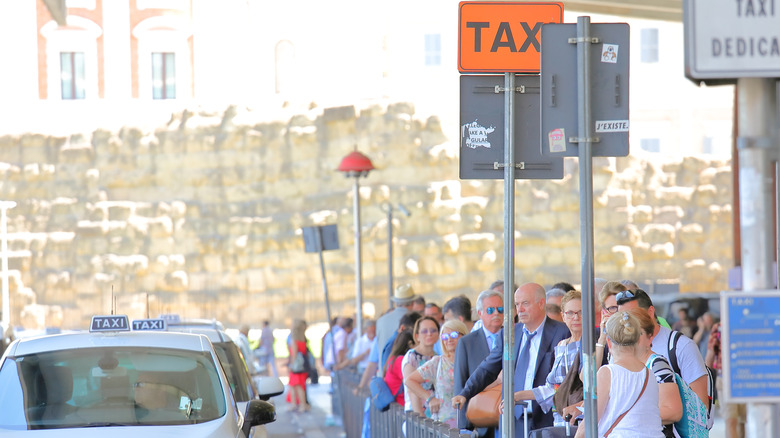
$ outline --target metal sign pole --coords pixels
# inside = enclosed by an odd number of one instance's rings
[[[504,305],[506,310],[504,314],[503,365],[503,389],[504,411],[502,417],[504,437],[514,437],[514,356],[514,328],[513,311],[509,310],[514,308],[514,291],[511,287],[514,283],[514,218],[515,204],[514,200],[515,190],[514,119],[515,89],[515,73],[506,72],[505,77],[504,116],[505,136],[504,141],[505,147],[504,174],[505,198],[504,221]]]
[[[774,232],[772,202],[772,174],[774,170],[773,163],[777,149],[776,116],[777,112],[776,85],[774,79],[752,78],[739,78],[737,84],[738,97],[739,131],[738,143],[739,163],[739,186],[742,270],[743,276],[742,283],[744,292],[773,288],[773,248],[768,237]],[[776,405],[767,403],[747,403],[746,437],[763,437],[778,436]]]
[[[353,193],[354,232],[355,265],[356,299],[356,339],[359,339],[362,334],[362,304],[363,300],[362,293],[362,267],[361,244],[360,202],[359,175],[354,178]]]
[[[336,352],[335,343],[333,337],[333,327],[330,325],[332,321],[330,304],[329,300],[328,289],[326,278],[326,274],[323,255],[324,248],[322,234],[322,226],[316,226],[317,234],[317,246],[322,278],[322,285],[324,293],[329,330],[331,334],[331,347],[334,360],[334,366],[337,362],[338,358]],[[324,360],[324,353],[323,355],[323,362]]]
[[[583,329],[582,338],[584,378],[583,382],[586,436],[597,437],[598,418],[597,418],[595,366],[594,359],[594,323],[595,319],[594,298],[594,254],[592,156],[591,144],[593,140],[591,105],[590,44],[590,16],[579,16],[577,23],[578,114],[578,150],[580,197],[581,270],[583,317]]]

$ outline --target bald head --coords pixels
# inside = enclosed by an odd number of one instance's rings
[[[546,291],[541,285],[534,283],[524,283],[515,292],[514,296],[516,309],[519,322],[525,325],[529,331],[534,331],[544,320],[546,315],[545,308],[545,301]]]

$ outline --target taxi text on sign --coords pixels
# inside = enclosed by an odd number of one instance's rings
[[[502,72],[536,73],[540,72],[541,30],[544,23],[561,23],[563,19],[563,3],[557,2],[460,2],[459,7],[459,35],[458,68],[460,72]]]
[[[686,76],[692,79],[733,79],[743,77],[761,77],[765,78],[780,77],[780,0],[684,0],[685,56]]]

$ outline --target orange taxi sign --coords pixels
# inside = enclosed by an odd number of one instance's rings
[[[505,72],[536,73],[540,72],[541,28],[544,23],[561,23],[563,19],[563,2],[474,2],[464,1],[459,4],[458,57],[458,68],[460,72]]]

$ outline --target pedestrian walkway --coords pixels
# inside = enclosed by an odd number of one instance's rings
[[[301,413],[290,411],[292,405],[286,402],[287,392],[271,399],[276,407],[277,421],[266,425],[267,432],[269,438],[296,438],[300,437],[319,438],[346,438],[343,426],[326,426],[326,421],[331,413],[330,378],[322,375],[319,379],[320,384],[307,386],[307,393],[311,408],[311,412]],[[287,380],[285,376],[280,378],[287,389]]]

